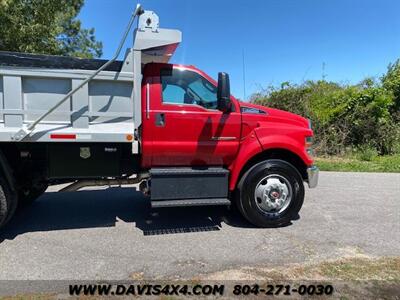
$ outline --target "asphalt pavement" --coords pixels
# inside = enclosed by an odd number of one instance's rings
[[[260,229],[248,224],[240,215],[223,207],[175,208],[151,210],[148,200],[132,187],[82,191],[70,193],[56,193],[57,187],[52,187],[31,206],[21,210],[0,234],[0,280],[81,280],[167,279],[188,279],[220,271],[258,266],[263,267],[281,266],[293,263],[315,262],[343,257],[357,253],[375,257],[400,255],[400,174],[350,173],[321,172],[319,187],[312,190],[306,189],[306,199],[298,219],[288,226],[280,228]]]

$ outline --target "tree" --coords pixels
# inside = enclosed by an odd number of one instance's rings
[[[388,68],[387,73],[383,75],[382,79],[383,85],[384,88],[393,93],[395,101],[395,104],[392,111],[398,115],[400,121],[400,114],[399,116],[400,106],[400,60],[397,60],[396,62],[389,65]]]
[[[70,56],[85,58],[92,58],[102,56],[102,43],[96,40],[94,33],[94,29],[88,29],[82,28],[81,22],[76,18],[84,4],[84,0],[0,0],[0,50],[33,53]]]

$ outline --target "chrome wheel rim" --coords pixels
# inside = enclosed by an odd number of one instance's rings
[[[255,191],[255,202],[257,206],[262,212],[273,215],[276,215],[281,213],[287,209],[292,199],[292,188],[288,180],[284,177],[280,175],[276,174],[272,174],[267,176],[260,180],[256,186]]]

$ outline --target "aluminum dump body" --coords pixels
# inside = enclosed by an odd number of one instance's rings
[[[153,62],[168,62],[181,40],[181,31],[159,28],[159,18],[153,11],[144,11],[140,16],[137,28],[134,33],[134,45],[126,53],[123,61],[110,61],[108,67],[99,72],[108,61],[102,60],[5,52],[0,52],[0,142],[122,142],[133,143],[132,152],[138,152],[138,141],[134,139],[135,131],[141,124],[141,88],[142,74],[143,65]]]
[[[26,54],[5,52],[0,52],[0,141],[9,141],[14,133],[24,125],[34,121],[64,97],[75,87],[81,83],[105,62],[101,60],[93,60],[64,57]],[[26,137],[25,141],[50,141],[62,135],[75,134],[78,138],[94,142],[104,141],[121,142],[127,141],[126,136],[134,133],[133,112],[133,67],[124,67],[124,62],[128,66],[131,55],[129,51],[126,56],[126,61],[117,61],[77,92],[37,126],[32,134]]]

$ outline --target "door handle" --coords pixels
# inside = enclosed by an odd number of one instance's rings
[[[236,137],[219,137],[215,136],[210,139],[213,141],[229,141],[236,140]]]
[[[165,114],[163,113],[158,113],[156,114],[156,118],[155,122],[157,127],[165,127]]]

